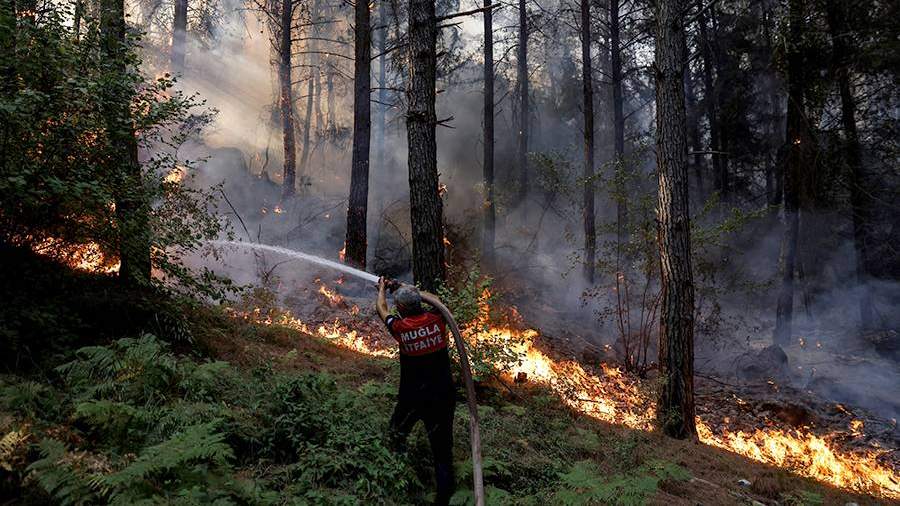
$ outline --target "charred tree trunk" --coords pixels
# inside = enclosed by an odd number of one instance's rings
[[[518,199],[520,203],[524,203],[528,190],[528,165],[527,154],[528,150],[529,110],[529,81],[527,65],[528,43],[528,32],[526,0],[518,0],[519,25],[517,75],[519,96],[519,125],[516,162],[519,173],[519,192]],[[527,210],[527,205],[522,207]]]
[[[874,322],[874,311],[872,298],[868,283],[869,278],[868,267],[869,253],[868,249],[870,213],[868,199],[864,190],[864,181],[860,141],[856,123],[856,104],[850,77],[850,63],[854,57],[846,39],[849,31],[846,18],[848,14],[842,2],[835,0],[829,0],[827,5],[829,25],[833,47],[835,69],[841,101],[841,120],[845,138],[844,153],[849,170],[850,191],[857,280],[859,294],[860,328],[864,330],[871,327]]]
[[[484,69],[484,104],[483,119],[484,137],[483,156],[484,204],[482,252],[483,258],[488,264],[492,263],[494,254],[495,228],[494,177],[494,70],[493,47],[493,12],[491,0],[485,0],[484,5]]]
[[[722,160],[720,156],[720,132],[717,112],[718,98],[717,89],[713,74],[714,66],[712,51],[710,47],[711,42],[709,36],[705,14],[701,12],[698,17],[698,25],[700,33],[700,39],[699,43],[703,67],[704,103],[710,136],[709,149],[712,162],[714,189],[723,196],[726,192]]]
[[[657,0],[656,52],[655,61],[657,111],[656,116],[657,131],[656,142],[658,182],[658,204],[657,211],[662,290],[659,350],[659,360],[661,380],[657,417],[664,433],[674,438],[687,438],[696,436],[693,383],[694,292],[692,275],[686,141],[684,131],[685,114],[683,76],[685,62],[682,19],[683,5],[680,0]]]
[[[614,174],[617,214],[617,256],[621,256],[622,250],[628,239],[628,210],[625,180],[627,179],[624,158],[624,128],[625,124],[624,115],[623,80],[620,33],[620,9],[618,0],[609,0],[609,36],[610,68],[612,87],[614,160]]]
[[[299,165],[299,173],[300,187],[303,188],[305,183],[305,177],[309,178],[309,161],[311,157],[311,134],[313,126],[313,99],[315,92],[315,83],[314,76],[317,65],[317,55],[310,53],[310,74],[307,81],[306,100],[303,128],[301,159]]]
[[[776,323],[773,336],[775,344],[783,346],[790,342],[792,333],[795,273],[797,266],[801,220],[801,177],[810,158],[808,152],[811,148],[812,139],[807,122],[804,103],[805,87],[803,71],[803,57],[800,46],[804,37],[803,29],[805,0],[788,0],[789,22],[787,41],[786,68],[788,93],[786,136],[788,148],[784,172],[784,232],[782,246],[782,276],[776,311]]]
[[[593,179],[594,175],[594,124],[593,87],[591,49],[591,33],[590,0],[580,0],[581,20],[582,86],[583,91],[584,145],[584,161],[583,176],[585,181],[584,196],[584,246],[585,254],[584,275],[587,282],[591,284],[594,282],[595,266],[596,235],[595,220],[595,200]]]
[[[329,63],[326,73],[327,113],[326,117],[327,129],[332,131],[337,129],[335,113],[336,111],[336,99],[334,87],[334,74],[335,74],[333,66]]]
[[[111,105],[105,122],[111,150],[110,159],[116,173],[120,175],[115,201],[120,261],[119,279],[126,284],[149,284],[151,272],[151,242],[149,226],[149,203],[146,199],[141,168],[138,158],[138,148],[131,111],[131,97],[134,90],[128,90],[124,93],[116,93],[113,89],[113,95],[103,98]],[[100,27],[101,33],[101,49],[103,57],[120,77],[115,82],[129,82],[123,78],[127,72],[127,51],[124,0],[103,0],[101,7]]]
[[[377,33],[377,43],[379,67],[378,83],[379,87],[376,108],[376,140],[375,144],[376,160],[376,170],[386,174],[385,159],[385,151],[387,100],[387,60],[386,56],[387,44],[388,19],[386,5],[388,0],[381,0],[379,3],[378,16],[380,27]]]
[[[282,123],[283,145],[283,182],[282,199],[288,199],[295,194],[296,176],[296,153],[294,131],[292,82],[292,30],[293,8],[292,0],[282,0],[280,16],[279,65],[280,106]]]
[[[414,281],[426,290],[433,291],[445,278],[442,218],[442,207],[436,163],[436,140],[435,135],[436,121],[435,100],[437,27],[434,0],[409,0],[409,30],[408,35],[410,70],[407,92],[407,113],[408,163],[410,194]]]
[[[188,8],[188,0],[176,0],[175,3],[173,29],[170,60],[171,72],[175,74],[183,72],[185,59],[186,47],[187,22]]]
[[[319,25],[312,25],[311,30],[312,36],[310,37],[309,48],[309,67],[310,71],[307,82],[306,101],[303,134],[302,154],[299,166],[299,176],[301,189],[308,182],[309,174],[309,162],[311,158],[311,137],[313,121],[313,116],[316,76],[319,66],[319,55],[317,52],[317,45],[315,37],[318,36],[316,27]],[[314,22],[319,19],[319,4],[318,0],[314,0],[311,7],[311,17]]]
[[[366,263],[368,191],[369,178],[371,113],[371,15],[368,2],[358,0],[355,4],[355,52],[354,75],[354,123],[350,191],[348,207],[345,258],[348,263],[360,269],[365,269]]]

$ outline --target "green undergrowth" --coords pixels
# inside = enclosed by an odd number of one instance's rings
[[[397,369],[393,363],[360,356],[355,360],[375,362],[384,374],[372,380],[355,373],[314,372],[274,367],[238,367],[198,352],[176,352],[166,338],[145,333],[58,354],[57,363],[31,375],[5,374],[0,377],[0,497],[28,504],[420,504],[428,501],[433,487],[429,445],[421,426],[414,432],[406,456],[388,450],[384,436],[395,398]],[[627,498],[652,496],[662,479],[682,479],[687,473],[676,465],[618,458],[613,440],[583,427],[548,393],[536,391],[518,400],[507,399],[488,389],[481,400],[480,414],[485,451],[484,468],[489,504],[537,504],[549,501],[573,504],[613,504],[602,495],[623,491],[621,504],[639,504]],[[467,412],[460,403],[455,420],[456,462],[459,490],[452,503],[472,504]],[[204,333],[231,332],[242,325],[219,318],[206,318]],[[609,474],[593,461],[600,454],[623,463],[617,474]],[[313,357],[316,363],[327,364],[336,357]],[[241,331],[253,339],[254,326]],[[264,339],[268,330],[260,328],[256,338]],[[227,326],[217,329],[207,327],[217,321]],[[316,340],[298,333],[297,339]]]

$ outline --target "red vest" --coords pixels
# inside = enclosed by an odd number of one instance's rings
[[[430,312],[426,312],[411,317],[399,318],[392,315],[387,318],[386,323],[391,335],[398,341],[400,348],[400,354],[408,356],[419,356],[435,352],[446,348],[448,341],[446,331],[446,323],[441,315]]]

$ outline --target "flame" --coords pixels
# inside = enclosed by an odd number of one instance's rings
[[[518,314],[508,310],[506,317],[507,324],[498,325],[491,322],[490,291],[485,288],[479,300],[479,314],[473,323],[464,329],[464,338],[474,345],[487,342],[501,343],[522,358],[505,374],[515,380],[523,379],[547,385],[558,394],[566,405],[596,419],[646,431],[654,431],[655,405],[649,390],[636,378],[609,364],[601,363],[597,369],[589,368],[576,361],[553,358],[538,346],[539,332],[533,329],[518,329]],[[813,434],[807,428],[786,430],[775,427],[758,428],[748,432],[722,427],[735,422],[726,416],[715,429],[706,420],[697,417],[698,438],[702,443],[729,451],[763,463],[789,469],[796,473],[853,491],[895,499],[900,498],[900,480],[895,470],[879,461],[877,451],[853,452],[841,450],[830,437]],[[376,347],[372,336],[365,336],[338,319],[312,327],[286,312],[274,317],[256,311],[249,316],[263,323],[284,325],[334,341],[340,346],[372,356],[396,356],[394,345]],[[852,430],[862,431],[863,421],[855,419],[849,423]],[[733,402],[747,404],[744,400],[734,397]]]
[[[276,214],[281,214],[285,212],[280,205],[276,205],[273,209],[273,212]]]
[[[326,297],[330,305],[334,306],[343,302],[343,297],[334,290],[329,288],[323,284],[319,288],[318,292]]]
[[[59,239],[50,237],[43,240],[33,245],[32,249],[35,253],[60,259],[71,268],[81,271],[102,274],[106,274],[118,272],[120,265],[119,259],[111,258],[106,254],[98,243],[92,242],[81,244],[70,244]]]
[[[339,252],[339,259],[342,263],[345,261],[346,247],[346,243]]]
[[[185,176],[186,172],[185,168],[181,166],[177,165],[163,178],[164,183],[174,184],[178,184],[182,182]]]

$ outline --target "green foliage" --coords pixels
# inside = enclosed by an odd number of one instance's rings
[[[799,490],[783,495],[782,500],[782,504],[789,506],[821,506],[825,504],[824,500],[821,494],[806,490]]]
[[[684,481],[690,478],[689,472],[679,466],[665,461],[652,461],[630,472],[604,477],[591,461],[582,461],[573,465],[569,471],[561,475],[562,488],[555,494],[554,498],[557,504],[572,505],[570,506],[597,504],[607,505],[638,506],[645,504],[647,499],[657,491],[660,482],[666,480]]]
[[[214,193],[165,179],[175,170],[184,172],[188,181],[194,162],[177,159],[178,147],[208,124],[213,114],[198,97],[183,94],[168,75],[154,79],[142,73],[137,50],[141,39],[132,33],[114,51],[105,46],[96,20],[85,19],[81,38],[71,31],[69,4],[53,4],[41,9],[32,17],[4,18],[0,31],[5,46],[0,55],[3,83],[0,90],[0,193],[7,197],[0,201],[0,242],[23,247],[72,263],[85,259],[85,244],[95,247],[86,258],[105,267],[113,267],[123,251],[143,251],[166,276],[154,278],[157,284],[194,294],[220,296],[230,284],[206,271],[191,273],[179,259],[186,252],[197,250],[203,239],[218,236],[223,224],[213,213]],[[136,160],[139,147],[143,156]]]
[[[475,345],[471,339],[465,343],[474,381],[481,381],[490,377],[500,371],[508,371],[522,360],[523,354],[515,348],[516,342],[507,335],[492,331],[488,323],[496,320],[493,315],[484,314],[484,309],[492,307],[497,297],[491,292],[493,281],[490,277],[481,275],[478,266],[468,270],[465,275],[452,285],[443,285],[438,288],[438,295],[454,316],[462,332],[467,336],[480,335]],[[458,354],[455,347],[451,347],[451,355],[457,368],[459,367]]]

